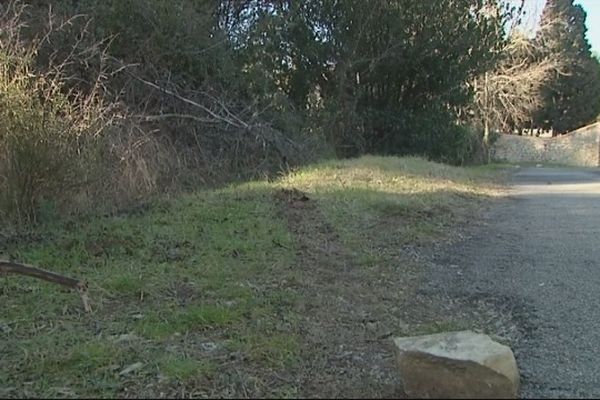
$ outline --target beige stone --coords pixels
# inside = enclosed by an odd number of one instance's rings
[[[489,336],[468,331],[460,331],[413,337],[400,337],[394,339],[400,372],[406,394],[414,398],[517,398],[519,389],[519,373],[512,350],[508,347],[492,340]]]

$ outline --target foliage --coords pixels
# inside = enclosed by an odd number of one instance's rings
[[[522,128],[531,127],[533,116],[544,104],[543,99],[540,94],[544,87],[550,83],[557,74],[564,70],[566,62],[557,54],[550,54],[544,55],[527,36],[524,32],[516,30],[511,33],[501,53],[501,57],[493,69],[484,73],[470,82],[475,92],[474,101],[468,108],[472,115],[475,123],[488,131],[492,130],[508,133],[519,132]]]
[[[79,199],[85,200],[85,207],[120,208],[158,191],[174,190],[238,178],[245,178],[283,169],[318,155],[319,140],[304,140],[303,116],[280,112],[286,108],[286,99],[278,99],[270,104],[254,104],[240,85],[239,72],[227,43],[212,24],[211,1],[168,3],[149,0],[102,2],[37,2],[27,6],[17,2],[2,3],[0,10],[4,22],[0,30],[4,36],[2,58],[4,127],[0,172],[6,185],[0,210],[2,219],[35,220],[41,203],[55,204],[64,198],[72,201],[67,210],[75,210]]]
[[[443,1],[413,1],[399,0],[375,2],[352,1],[313,0],[299,3],[251,1],[226,14],[237,16],[229,21],[251,81],[258,74],[270,93],[278,91],[286,94],[298,109],[310,109],[321,118],[329,141],[335,145],[340,155],[354,155],[362,152],[423,153],[436,158],[457,161],[443,150],[452,147],[453,133],[446,135],[440,132],[457,132],[454,109],[470,101],[470,91],[464,84],[466,79],[491,64],[502,36],[501,25],[503,17],[494,2],[453,0]],[[429,144],[431,135],[449,143]]]
[[[555,131],[564,132],[581,127],[595,120],[600,110],[600,64],[597,59],[592,56],[589,45],[585,36],[586,31],[585,22],[586,15],[581,5],[574,4],[572,0],[549,0],[544,9],[541,21],[541,28],[535,38],[536,44],[541,47],[546,54],[555,54],[565,60],[565,67],[555,74],[552,80],[545,85],[542,91],[544,106],[535,114],[535,123],[546,128],[552,127]]]
[[[438,140],[453,142],[453,133],[437,135],[435,131],[455,132],[456,108],[469,102],[471,93],[464,84],[469,77],[483,70],[492,63],[498,46],[501,42],[501,17],[494,3],[465,1],[427,1],[415,2],[399,0],[375,3],[346,2],[339,15],[340,25],[333,28],[334,42],[341,44],[333,81],[338,87],[332,89],[344,95],[333,100],[333,106],[345,101],[353,102],[352,112],[365,117],[365,132],[368,151],[406,153],[422,152],[440,158],[426,137],[437,136]],[[447,144],[439,143],[438,150]]]
[[[1,3],[2,13],[17,24],[19,34],[11,39],[12,46],[28,49],[27,68],[11,71],[11,61],[5,57],[0,63],[13,76],[30,83],[29,73],[47,80],[46,100],[36,103],[38,88],[21,85],[21,96],[34,102],[28,107],[52,115],[52,128],[35,129],[53,137],[77,137],[51,153],[62,154],[61,162],[89,163],[94,179],[70,165],[61,168],[84,179],[67,178],[69,185],[81,188],[70,192],[71,198],[85,197],[117,209],[157,192],[174,191],[238,179],[277,174],[325,155],[354,156],[366,153],[422,155],[432,159],[459,164],[481,158],[484,126],[491,123],[495,129],[525,125],[543,97],[531,94],[555,87],[548,82],[552,74],[564,78],[552,55],[537,52],[529,41],[506,40],[505,27],[519,18],[518,8],[492,0],[385,0],[374,2],[343,0],[270,1],[266,0],[115,0],[103,1],[42,0],[28,4],[24,13],[11,12],[20,2]],[[65,193],[64,184],[47,179],[45,184],[30,184],[38,190]],[[31,200],[28,213],[33,215],[40,202],[57,197],[48,193]],[[589,97],[563,96],[572,108]],[[41,166],[42,151],[24,157]],[[579,80],[575,83],[592,87],[595,74],[588,74],[590,81]],[[21,120],[36,121],[24,111],[15,111]],[[94,129],[81,123],[72,120],[97,122]],[[595,67],[589,63],[576,68],[592,71]],[[28,128],[17,129],[8,124],[13,132],[28,132]],[[18,110],[18,105],[6,103],[6,109]],[[3,204],[0,208],[7,215],[13,213]],[[80,154],[93,154],[87,162]]]
[[[52,31],[28,44],[21,40],[22,23],[21,17],[25,9],[14,2],[7,6],[10,12],[0,14],[0,187],[0,219],[15,219],[20,222],[28,222],[34,220],[39,207],[43,201],[57,201],[66,199],[89,180],[97,179],[98,161],[101,149],[98,144],[98,139],[111,124],[110,113],[112,106],[104,103],[101,94],[102,89],[98,81],[87,82],[91,88],[86,94],[65,89],[64,65],[78,62],[83,51],[87,52],[86,58],[102,58],[102,52],[96,48],[80,48],[76,42],[71,49],[69,57],[58,61],[53,59],[44,73],[35,69],[37,51],[43,43],[51,39]]]
[[[600,64],[591,54],[585,36],[585,14],[582,8],[569,0],[551,0],[547,4],[535,34],[521,24],[523,1],[520,8],[514,9],[509,19],[508,38],[501,50],[497,64],[469,82],[475,93],[474,100],[465,110],[463,117],[486,132],[518,133],[527,128],[549,128],[560,133],[577,128],[594,120],[600,111]]]

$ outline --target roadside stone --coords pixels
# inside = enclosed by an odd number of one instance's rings
[[[413,337],[399,337],[394,339],[401,378],[403,382],[405,393],[412,398],[514,398],[518,397],[520,377],[514,356],[510,348],[494,341],[486,335],[467,331],[460,331]]]
[[[130,342],[137,341],[141,339],[141,338],[134,333],[126,333],[128,334],[114,335],[110,337],[115,343]]]
[[[125,368],[120,372],[119,373],[120,376],[124,376],[130,374],[139,370],[144,367],[144,363],[140,362],[137,362],[130,365]]]
[[[217,343],[211,342],[205,342],[200,344],[200,348],[205,352],[213,352],[219,349],[220,347]]]
[[[1,321],[0,322],[0,332],[9,334],[12,330],[9,325]]]
[[[178,248],[169,248],[166,254],[166,260],[171,262],[180,261],[184,259],[185,258],[183,252]]]

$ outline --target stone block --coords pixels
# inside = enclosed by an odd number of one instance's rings
[[[394,338],[399,368],[406,394],[413,398],[517,398],[520,380],[517,365],[512,351],[509,347],[493,341],[489,336],[468,331],[459,331],[422,336]]]

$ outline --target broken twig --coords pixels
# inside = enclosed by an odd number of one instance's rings
[[[52,272],[31,266],[13,262],[0,260],[0,273],[10,273],[32,277],[54,283],[74,289],[80,294],[84,309],[88,314],[92,311],[89,304],[88,287],[87,282],[71,278]]]

